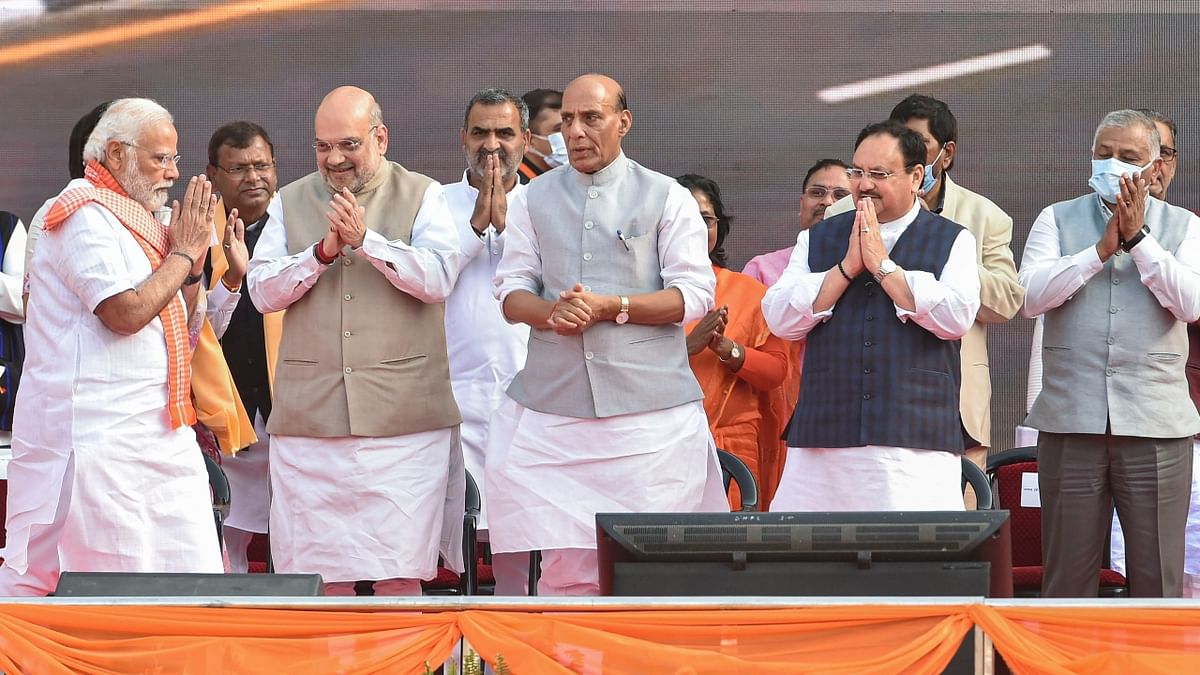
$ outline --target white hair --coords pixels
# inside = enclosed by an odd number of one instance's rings
[[[1147,140],[1149,144],[1150,158],[1156,159],[1160,156],[1161,148],[1161,137],[1152,117],[1140,111],[1131,109],[1123,109],[1110,112],[1104,116],[1097,128],[1094,136],[1092,149],[1094,153],[1101,130],[1108,128],[1129,128],[1139,124],[1147,130]]]
[[[83,150],[83,159],[85,163],[93,160],[102,162],[106,157],[106,147],[109,142],[115,140],[127,143],[136,143],[146,128],[164,122],[173,124],[173,117],[165,108],[153,100],[145,98],[123,98],[113,102],[101,117],[85,144]]]

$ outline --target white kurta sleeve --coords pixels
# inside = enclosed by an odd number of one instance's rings
[[[24,307],[22,297],[24,281],[26,237],[26,231],[23,223],[18,219],[9,241],[4,251],[2,270],[0,268],[0,318],[14,324],[24,323]]]
[[[102,207],[93,203],[82,207],[63,223],[58,231],[45,235],[63,237],[59,258],[45,263],[55,264],[62,280],[93,314],[100,303],[111,297],[136,288],[136,280],[132,278],[113,224]]]
[[[1075,293],[1104,267],[1093,245],[1073,254],[1062,255],[1058,226],[1055,219],[1052,207],[1046,207],[1035,220],[1025,246],[1018,281],[1027,290],[1022,312],[1026,318],[1033,318],[1059,306]]]
[[[814,312],[813,307],[826,273],[841,273],[836,271],[810,271],[808,258],[809,245],[809,230],[800,231],[788,264],[778,281],[769,288],[762,302],[762,310],[768,326],[772,333],[785,340],[800,340],[820,323],[832,316],[833,308],[820,312]]]
[[[427,188],[413,225],[410,243],[397,240],[389,241],[377,232],[368,230],[362,246],[355,253],[365,259],[385,276],[394,287],[424,302],[431,303],[443,302],[452,290],[461,269],[470,260],[469,255],[460,243],[460,238],[441,185],[435,182]]]
[[[308,291],[327,267],[317,260],[311,246],[293,255],[288,254],[283,208],[281,198],[277,194],[268,207],[268,218],[249,264],[246,280],[247,289],[256,308],[262,313],[284,310]]]
[[[531,224],[526,201],[522,200],[515,200],[508,208],[504,250],[496,270],[493,282],[495,296],[502,305],[509,294],[516,290],[524,290],[538,296],[542,294],[542,268],[537,239]]]
[[[213,329],[218,339],[222,338],[228,327],[235,309],[242,296],[240,292],[234,293],[228,290],[222,281],[218,281],[213,289],[207,292],[207,304],[205,312],[209,322]],[[208,286],[207,278],[204,283],[206,289]]]
[[[912,320],[939,338],[946,340],[960,339],[973,325],[980,306],[980,283],[976,258],[976,240],[970,232],[963,229],[955,239],[948,258],[940,274],[936,277],[928,272],[904,270],[904,274],[915,301],[915,312],[896,307],[896,315],[902,321]]]
[[[700,214],[698,205],[688,189],[678,184],[673,184],[669,191],[658,233],[658,250],[664,288],[674,288],[680,291],[684,301],[684,317],[675,325],[682,325],[701,318],[714,308],[716,281],[708,254],[708,242],[707,227]]]
[[[1153,237],[1153,233],[1147,235],[1130,253],[1139,271],[1141,281],[1151,292],[1163,307],[1172,313],[1178,320],[1190,323],[1200,318],[1200,219],[1193,215],[1188,221],[1185,237],[1174,254],[1164,249]]]

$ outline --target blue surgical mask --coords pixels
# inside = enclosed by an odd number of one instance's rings
[[[1123,162],[1115,158],[1099,159],[1092,159],[1092,175],[1087,184],[1106,202],[1115,204],[1120,193],[1120,177],[1127,174],[1132,175],[1145,171],[1152,165],[1153,161],[1142,167]]]
[[[547,136],[543,136],[535,134],[533,136],[548,142],[551,148],[551,154],[544,154],[535,149],[531,148],[532,151],[542,157],[547,164],[551,167],[557,167],[568,163],[568,156],[565,138],[561,132],[555,132]]]
[[[936,182],[937,178],[934,173],[934,168],[939,162],[944,152],[945,145],[943,145],[932,163],[925,165],[924,177],[921,190],[925,194],[929,194]]]

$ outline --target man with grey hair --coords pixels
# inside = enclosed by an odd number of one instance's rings
[[[468,258],[451,295],[446,300],[446,330],[452,386],[463,418],[461,433],[465,464],[483,493],[485,483],[483,477],[485,450],[490,416],[505,399],[505,390],[525,361],[529,328],[522,324],[509,324],[493,294],[493,279],[507,240],[505,233],[509,204],[524,201],[525,186],[519,182],[517,171],[530,137],[528,111],[524,100],[502,89],[483,89],[472,97],[466,109],[460,140],[467,167],[460,182],[445,187],[446,198],[455,221],[464,255]],[[492,557],[496,595],[525,594],[529,554],[495,552]],[[480,518],[481,538],[487,538],[487,495]]]
[[[439,549],[451,567],[460,569],[464,479],[458,436],[460,415],[450,385],[443,308],[465,257],[440,184],[386,159],[389,134],[378,103],[370,93],[355,87],[338,87],[323,98],[314,119],[317,171],[280,189],[267,208],[267,220],[249,265],[247,284],[252,300],[261,313],[285,310],[274,383],[274,397],[269,421],[272,501],[269,521],[273,559],[277,571],[322,574],[327,594],[354,595],[356,580],[373,580],[375,595],[420,595],[420,581],[436,575]]]
[[[199,292],[200,270],[210,240],[216,200],[204,175],[191,178],[182,204],[173,203],[166,226],[154,214],[164,205],[178,173],[177,134],[170,113],[148,98],[116,100],[103,115],[84,147],[86,184],[66,188],[47,213],[44,233],[32,260],[30,282],[33,293],[26,328],[30,345],[14,428],[14,458],[9,468],[8,549],[0,577],[0,595],[40,595],[52,591],[60,571],[153,572],[222,572],[221,553],[212,520],[206,470],[191,427],[197,418],[190,399],[191,345],[203,314],[203,294]]]
[[[1042,595],[1056,597],[1096,596],[1110,503],[1115,503],[1128,540],[1128,578],[1131,594],[1142,597],[1178,597],[1182,591],[1185,527],[1191,482],[1192,435],[1200,431],[1200,415],[1189,399],[1184,367],[1188,344],[1186,325],[1200,316],[1200,218],[1147,194],[1161,168],[1160,136],[1152,119],[1140,111],[1120,110],[1107,114],[1096,130],[1092,151],[1091,194],[1048,206],[1036,219],[1026,245],[1019,280],[1027,291],[1022,312],[1028,317],[1044,316],[1043,387],[1025,423],[1037,430],[1045,573]]]

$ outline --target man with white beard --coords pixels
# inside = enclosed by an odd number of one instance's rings
[[[7,527],[7,557],[0,571],[0,595],[43,595],[53,589],[61,570],[120,572],[222,572],[221,554],[211,515],[206,469],[190,425],[197,421],[190,397],[191,343],[203,317],[204,296],[199,291],[201,267],[210,239],[216,201],[205,176],[191,178],[182,205],[173,203],[168,226],[156,219],[178,174],[177,134],[170,113],[149,99],[122,99],[111,104],[84,145],[86,185],[66,188],[47,213],[44,234],[32,259],[30,285],[33,290],[26,327],[28,354],[15,416]]]
[[[465,465],[483,492],[485,453],[490,415],[506,400],[505,391],[514,375],[525,364],[529,326],[507,322],[493,293],[493,279],[506,244],[505,229],[509,205],[524,205],[525,186],[518,181],[518,168],[530,137],[529,116],[525,101],[502,89],[485,89],[474,95],[468,105],[461,134],[462,149],[468,166],[462,181],[445,187],[445,196],[459,233],[460,244],[469,260],[463,267],[451,295],[446,300],[446,331],[451,381],[463,419],[461,434]],[[494,553],[492,558],[496,595],[524,595],[527,589],[528,553]],[[487,501],[485,493],[480,522],[481,538],[487,537]]]

